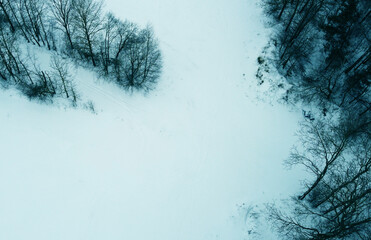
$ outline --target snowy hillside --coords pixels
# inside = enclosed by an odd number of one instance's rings
[[[257,93],[250,87],[256,84],[257,57],[267,42],[269,32],[262,25],[262,11],[257,0],[206,0],[202,1],[146,0],[106,0],[105,8],[119,17],[144,25],[151,23],[158,38],[163,55],[164,69],[157,88],[145,95],[138,93],[129,94],[115,85],[98,80],[93,73],[77,68],[75,75],[83,102],[93,101],[96,114],[82,109],[66,108],[61,105],[47,105],[29,101],[12,90],[0,91],[0,239],[12,240],[21,239],[53,240],[110,239],[196,240],[219,239],[226,240],[251,239],[242,204],[259,204],[294,193],[298,186],[296,173],[284,170],[282,164],[295,140],[294,136],[300,114],[289,111],[285,106],[256,101]],[[259,239],[271,239],[267,233]]]

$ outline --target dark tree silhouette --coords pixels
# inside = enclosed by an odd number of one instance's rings
[[[274,37],[275,49],[275,67],[287,80],[290,86],[286,98],[319,107],[316,112],[322,112],[322,118],[317,116],[304,124],[300,133],[302,148],[293,151],[288,162],[291,165],[300,165],[310,173],[310,180],[306,180],[303,192],[291,200],[291,208],[286,211],[270,206],[270,217],[284,239],[368,239],[371,234],[370,215],[371,198],[370,179],[371,154],[370,137],[370,70],[370,52],[371,2],[366,0],[344,0],[340,1],[322,0],[281,0],[277,1],[265,0],[264,5],[277,31]]]
[[[58,24],[58,28],[62,30],[65,35],[67,39],[68,45],[71,50],[74,49],[74,46],[72,38],[74,32],[73,31],[73,26],[72,22],[73,18],[72,12],[73,14],[72,0],[50,0],[50,8],[53,15],[55,19]]]
[[[81,55],[82,56],[90,60],[95,68],[97,66],[96,59],[96,51],[95,46],[97,46],[98,39],[98,35],[102,29],[101,19],[102,17],[102,2],[99,2],[91,0],[73,0],[73,26],[76,30],[76,45]]]
[[[120,56],[127,50],[130,45],[135,39],[138,33],[138,27],[133,23],[124,20],[124,22],[117,18],[112,14],[108,13],[105,20],[104,25],[104,40],[101,45],[101,51],[103,70],[105,75],[108,75],[110,66],[113,66],[115,73],[119,72]]]
[[[119,65],[116,77],[119,84],[130,89],[141,89],[150,90],[156,82],[161,72],[162,64],[162,60],[160,50],[159,50],[157,41],[154,37],[152,28],[148,27],[147,28],[139,32],[137,36],[131,41],[128,47],[119,58]]]
[[[304,148],[300,151],[294,151],[289,160],[289,164],[298,164],[304,167],[314,178],[313,182],[305,185],[306,191],[297,198],[293,198],[287,203],[291,210],[281,210],[273,205],[268,206],[269,216],[275,228],[282,234],[284,239],[368,239],[371,229],[370,207],[371,203],[370,173],[371,161],[371,145],[369,132],[365,132],[363,124],[351,127],[344,125],[335,126],[322,123],[308,123],[301,133],[302,144]]]
[[[126,21],[122,21],[110,13],[102,17],[102,1],[88,0],[0,0],[0,81],[2,86],[14,85],[30,98],[45,100],[56,96],[73,99],[75,103],[77,98],[70,73],[69,64],[56,55],[61,55],[80,61],[89,61],[99,73],[103,72],[104,78],[113,79],[122,86],[129,89],[152,89],[160,74],[162,61],[157,41],[154,37],[152,29],[148,27],[141,30],[133,23]],[[40,68],[35,57],[26,54],[24,47],[24,40],[35,45],[56,51],[52,57],[50,69],[46,70]]]

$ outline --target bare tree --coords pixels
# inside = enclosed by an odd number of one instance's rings
[[[73,10],[73,25],[76,30],[76,36],[78,48],[79,53],[88,59],[90,59],[94,67],[97,66],[96,59],[96,50],[98,39],[97,40],[98,35],[102,29],[101,19],[102,17],[102,2],[98,1],[90,0],[72,0]]]
[[[126,50],[127,50],[130,45],[135,39],[137,37],[138,31],[138,26],[135,24],[126,20],[126,21],[123,22],[119,20],[117,23],[117,36],[113,44],[112,55],[114,60],[116,60],[120,58],[122,53]]]
[[[101,45],[101,54],[103,70],[104,74],[107,75],[109,74],[109,68],[111,61],[111,51],[112,53],[111,46],[113,42],[114,42],[118,35],[117,32],[117,28],[119,20],[117,18],[116,19],[112,13],[108,13],[105,18],[103,26],[104,35],[104,39]]]
[[[286,163],[289,165],[303,165],[309,172],[315,176],[314,182],[306,185],[307,190],[298,198],[302,200],[306,198],[308,194],[312,192],[324,178],[329,171],[333,168],[345,161],[344,158],[343,153],[350,139],[350,134],[346,132],[343,128],[335,126],[330,123],[325,123],[320,121],[314,122],[310,121],[303,124],[300,133],[301,144],[306,148],[302,151],[294,150]]]
[[[12,19],[11,18],[10,10],[9,9],[9,5],[8,1],[4,0],[0,0],[0,7],[1,11],[4,15],[7,22],[9,23],[11,31],[14,32],[15,32],[15,24],[14,24]]]
[[[17,40],[17,36],[8,32],[5,28],[0,28],[0,59],[2,67],[2,79],[6,80],[9,84],[24,85],[34,84],[31,74],[30,69],[22,58],[21,53],[19,49],[19,45]]]
[[[22,36],[26,39],[27,42],[31,42],[31,38],[30,40],[29,35],[26,31],[23,26],[22,21],[20,14],[20,9],[22,1],[23,0],[18,0],[14,1],[10,0],[3,0],[3,4],[2,4],[10,17],[9,17],[13,23],[12,24],[15,29],[20,31]]]
[[[21,91],[27,96],[31,99],[37,99],[42,101],[51,100],[56,94],[55,84],[52,80],[48,72],[47,71],[39,70],[41,69],[37,66],[33,66],[35,67],[32,71],[32,77],[34,81],[34,83],[30,85],[26,85],[22,87]]]
[[[70,72],[70,67],[67,61],[66,61],[62,59],[58,56],[57,55],[53,55],[51,59],[51,65],[50,65],[52,69],[51,72],[52,79],[53,79],[57,86],[58,92],[65,96],[67,98],[73,97],[73,101],[76,101],[76,97],[73,85],[73,81],[72,76]]]
[[[282,0],[278,1],[264,0],[266,11],[272,18],[278,29],[275,39],[276,44],[277,68],[281,74],[285,76],[290,84],[294,86],[290,91],[294,98],[306,103],[314,102],[323,108],[333,104],[341,108],[359,108],[359,114],[363,114],[371,109],[369,85],[370,71],[370,49],[371,5],[369,1],[363,0],[352,0],[336,1],[322,0],[318,1],[312,0],[301,1],[297,0],[287,1]]]
[[[370,111],[371,107],[369,86],[370,72],[370,50],[371,2],[364,0],[344,0],[340,1],[318,0],[304,0],[276,1],[266,0],[265,4],[268,13],[277,27],[277,34],[274,40],[276,49],[276,67],[292,86],[287,92],[303,103],[315,104],[323,109],[324,117],[330,108],[333,118],[320,121],[309,121],[303,124],[300,134],[301,146],[293,151],[287,163],[291,165],[299,165],[309,172],[310,178],[305,181],[303,192],[297,197],[293,197],[285,207],[269,206],[270,218],[284,239],[368,239],[371,234],[371,225],[370,208],[371,204],[370,173],[371,162],[370,125]]]
[[[68,64],[57,56],[52,57],[51,65],[52,71],[41,70],[35,60],[31,61],[23,59],[24,53],[18,45],[18,39],[21,35],[29,43],[57,50],[55,28],[61,30],[58,36],[64,35],[63,39],[66,46],[80,55],[80,59],[90,61],[94,67],[100,66],[107,78],[115,79],[121,85],[130,89],[143,89],[148,90],[152,88],[159,77],[162,66],[161,54],[152,29],[148,27],[140,31],[136,25],[127,21],[122,21],[109,12],[103,20],[102,15],[102,1],[88,0],[0,0],[0,79],[3,85],[13,84],[19,87],[23,93],[32,98],[46,99],[55,96],[63,96],[67,98],[73,98],[76,102],[76,96],[73,86]]]
[[[154,37],[152,28],[148,27],[146,29],[142,30],[134,40],[130,44],[130,45],[121,58],[120,73],[123,73],[123,76],[117,74],[117,81],[122,85],[127,88],[141,89],[150,90],[156,82],[161,72],[162,64],[162,59],[157,40]]]
[[[371,145],[369,133],[347,128],[347,125],[339,125],[335,128],[319,124],[306,127],[306,131],[303,136],[307,138],[303,143],[303,153],[294,152],[290,159],[290,164],[300,164],[314,176],[314,183],[306,186],[307,191],[298,198],[291,199],[285,210],[281,210],[276,206],[270,205],[268,209],[271,221],[285,239],[368,239],[371,229],[371,217],[370,213],[371,199],[370,177],[371,159]]]
[[[19,0],[18,4],[15,4],[16,10],[16,15],[18,15],[17,19],[20,19],[20,28],[22,28],[24,33],[26,34],[28,39],[33,43],[39,46],[43,45],[48,47],[49,51],[51,49],[51,45],[48,38],[49,33],[47,31],[47,15],[48,13],[46,7],[45,2],[40,0]]]
[[[17,81],[17,77],[21,70],[20,69],[16,56],[18,49],[18,45],[16,41],[16,38],[14,34],[9,34],[9,32],[7,32],[5,28],[1,28],[0,31],[0,50],[1,70],[2,68],[1,74],[1,78],[5,81],[7,81],[10,85],[12,81],[18,82]]]
[[[71,49],[74,49],[74,46],[72,38],[73,34],[72,15],[72,0],[50,0],[50,8],[53,15],[60,28],[63,32],[67,38],[68,44]]]
[[[136,37],[138,32],[138,28],[135,24],[128,21],[122,21],[114,16],[112,13],[107,13],[104,23],[104,41],[102,42],[101,51],[103,70],[105,75],[109,75],[109,68],[112,64],[116,70],[122,53],[127,50],[127,49]]]

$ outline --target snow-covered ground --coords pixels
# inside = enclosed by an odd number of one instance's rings
[[[246,223],[245,208],[274,199],[286,197],[298,188],[297,174],[284,170],[282,164],[295,140],[294,134],[300,115],[281,105],[255,101],[257,94],[250,86],[256,85],[257,58],[267,41],[268,31],[261,22],[262,14],[257,0],[106,0],[105,8],[120,17],[143,25],[151,23],[159,39],[164,59],[164,70],[157,89],[146,95],[135,93],[131,95],[114,85],[97,80],[92,73],[77,68],[75,74],[83,101],[93,100],[97,115],[85,110],[30,102],[13,90],[0,91],[0,239],[9,240],[63,240],[127,239],[134,240],[196,240],[219,239],[225,240],[250,239],[251,223]],[[262,234],[259,239],[272,239],[267,235]]]

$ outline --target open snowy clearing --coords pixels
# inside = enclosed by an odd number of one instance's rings
[[[282,163],[295,141],[294,135],[300,115],[280,106],[255,101],[256,95],[249,86],[255,84],[256,60],[268,39],[268,33],[261,22],[262,14],[257,0],[206,0],[202,1],[146,0],[106,0],[105,8],[120,17],[143,25],[151,23],[159,40],[164,59],[164,70],[157,89],[144,96],[135,92],[131,95],[111,84],[99,81],[90,72],[79,69],[75,73],[82,99],[94,101],[96,115],[84,110],[37,104],[29,101],[12,90],[0,92],[0,239],[29,239],[46,240],[103,239],[162,240],[249,239],[248,228],[239,207],[242,203],[257,204],[277,198],[286,197],[298,187],[298,176],[283,169]]]

